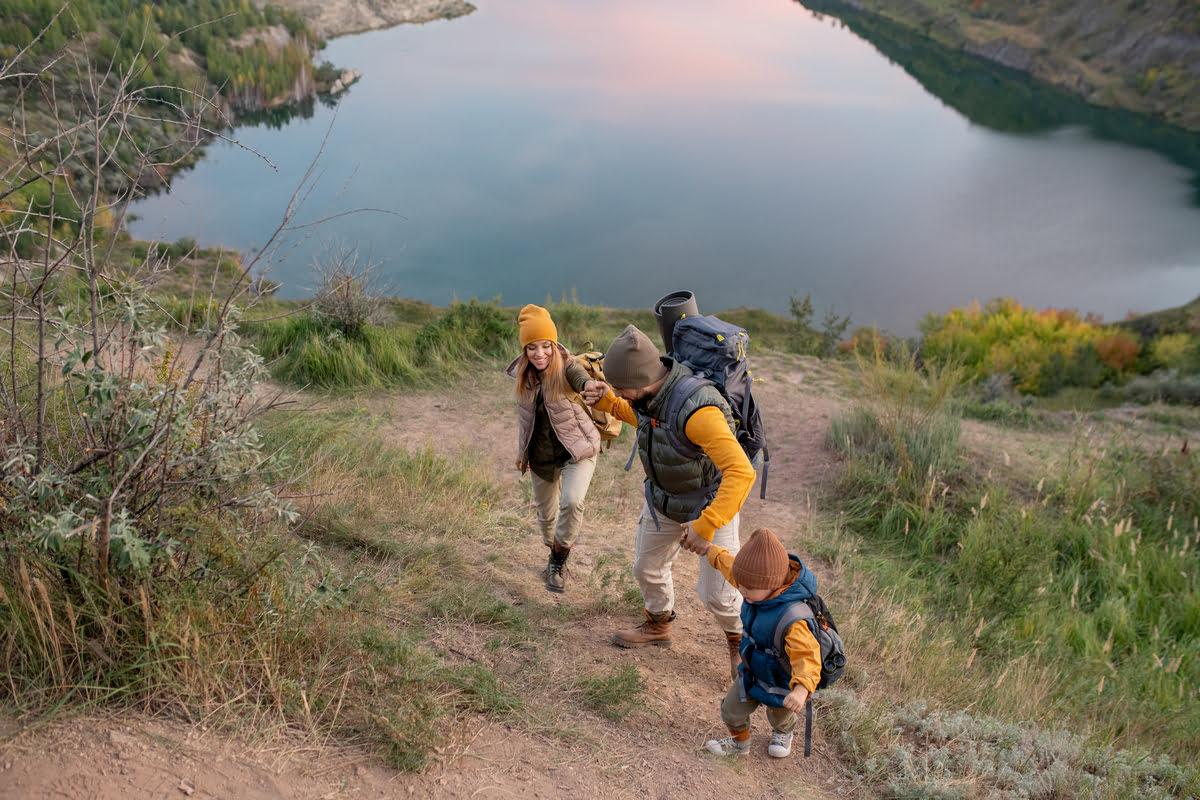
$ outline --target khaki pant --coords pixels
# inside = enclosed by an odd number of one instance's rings
[[[763,704],[748,695],[744,702],[741,698],[742,676],[734,681],[721,704],[721,716],[730,731],[742,731],[750,728],[750,716],[759,705],[764,705],[769,723],[774,731],[786,734],[792,732],[797,722],[797,715],[792,711]]]
[[[551,546],[556,539],[561,547],[572,547],[582,525],[585,498],[596,466],[596,457],[592,456],[566,465],[558,472],[554,481],[546,481],[531,472],[534,499],[537,517],[544,544]]]
[[[648,505],[644,504],[639,520],[635,543],[634,575],[641,589],[646,610],[653,614],[672,611],[674,603],[672,569],[674,561],[681,551],[680,539],[683,534],[683,526],[658,513],[660,530],[656,530]],[[697,591],[703,605],[716,619],[723,632],[740,634],[742,629],[740,614],[742,598],[739,592],[702,556],[697,556],[700,561]],[[714,532],[713,542],[735,555],[740,548],[738,514],[729,523]]]

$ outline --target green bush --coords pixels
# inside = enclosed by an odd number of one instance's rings
[[[459,373],[482,360],[502,357],[517,352],[516,325],[495,303],[457,302],[415,331],[398,324],[383,326],[365,324],[355,333],[344,333],[341,327],[312,314],[300,313],[275,321],[246,324],[264,358],[272,362],[273,374],[282,381],[331,389],[376,388],[399,386],[432,386],[438,379]]]
[[[1177,405],[1200,406],[1200,374],[1181,375],[1175,370],[1160,370],[1148,376],[1136,376],[1115,393],[1127,402],[1146,405],[1158,402]]]
[[[1164,335],[1155,340],[1151,347],[1151,356],[1156,365],[1183,373],[1196,371],[1200,366],[1200,340],[1188,333],[1175,333]]]
[[[564,294],[556,304],[547,297],[546,306],[557,328],[559,341],[574,352],[579,351],[586,342],[592,342],[593,346],[602,349],[607,342],[602,341],[603,335],[603,313],[600,307],[579,304],[573,289],[569,297]]]

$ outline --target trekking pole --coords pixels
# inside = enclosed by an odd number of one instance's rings
[[[804,755],[807,759],[811,754],[812,711],[811,694],[806,700],[805,714],[806,712],[805,727]]]

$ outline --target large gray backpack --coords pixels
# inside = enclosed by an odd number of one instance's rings
[[[668,437],[676,451],[690,457],[700,456],[700,450],[680,431],[675,430],[674,423],[683,404],[699,387],[710,384],[717,388],[729,405],[735,421],[735,436],[752,464],[762,457],[762,478],[760,484],[760,497],[765,497],[769,456],[766,446],[761,413],[751,391],[752,379],[746,356],[749,335],[744,329],[726,322],[713,315],[698,315],[681,317],[673,326],[671,356],[691,369],[695,376],[679,380],[674,386],[666,405],[665,420],[657,423],[666,426]]]

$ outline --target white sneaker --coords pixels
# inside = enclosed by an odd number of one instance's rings
[[[705,744],[706,749],[710,752],[716,755],[726,756],[745,755],[749,753],[750,749],[750,740],[738,741],[730,737],[725,738],[710,740]]]
[[[790,755],[793,737],[793,733],[784,733],[773,731],[768,748],[768,755],[775,758],[783,758]]]

